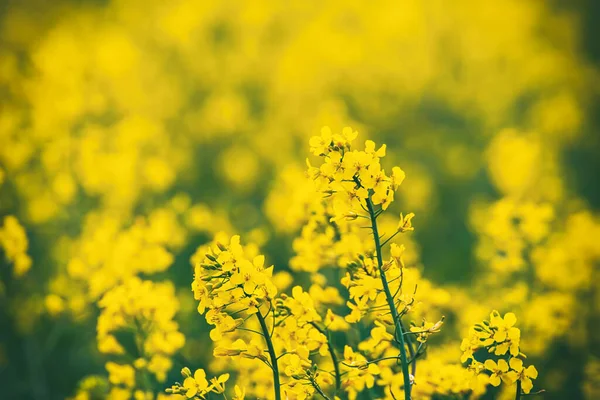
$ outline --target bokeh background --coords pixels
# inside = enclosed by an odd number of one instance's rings
[[[541,371],[537,386],[547,389],[544,399],[600,399],[600,300],[598,274],[600,259],[600,111],[598,97],[600,86],[600,3],[593,0],[553,1],[518,0],[486,1],[272,1],[4,0],[0,5],[0,216],[15,216],[26,237],[12,218],[1,220],[0,309],[0,399],[62,399],[74,395],[79,381],[85,376],[104,373],[105,358],[96,347],[97,299],[128,276],[138,275],[175,284],[180,304],[178,319],[187,338],[185,348],[174,358],[173,378],[182,365],[206,366],[211,352],[203,318],[196,313],[191,291],[191,254],[218,231],[242,234],[246,241],[257,242],[277,269],[288,270],[294,242],[302,226],[302,185],[309,138],[326,124],[336,131],[349,124],[360,132],[359,140],[370,138],[388,145],[387,163],[401,166],[408,174],[393,212],[415,212],[416,231],[410,238],[411,261],[440,292],[450,320],[444,341],[458,347],[463,330],[494,309],[516,312],[523,329],[523,347]]]

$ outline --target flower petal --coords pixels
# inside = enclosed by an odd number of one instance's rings
[[[510,327],[514,326],[517,320],[516,316],[514,313],[510,312],[508,313],[506,313],[504,317],[504,321],[507,327]]]

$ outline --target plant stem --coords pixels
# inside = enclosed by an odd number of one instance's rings
[[[259,309],[256,314],[260,324],[262,331],[263,331],[268,350],[270,356],[273,373],[274,384],[274,388],[275,400],[281,400],[281,391],[279,373],[278,364],[278,360],[274,348],[273,343],[269,334],[269,330],[266,323],[264,318]]]
[[[399,348],[400,352],[401,364],[404,382],[404,388],[405,400],[411,400],[411,385],[403,330],[399,316],[387,280],[383,266],[382,248],[380,241],[374,207],[370,195],[366,200],[368,211],[370,216],[375,246],[378,265],[383,288],[389,308],[393,318],[395,326],[395,333],[396,339],[400,344]]]
[[[520,400],[521,398],[522,387],[522,383],[520,379],[516,381],[518,382],[517,383],[516,394],[515,400]]]
[[[416,364],[417,355],[418,351],[415,351],[414,345],[410,336],[407,336],[407,342],[410,355],[412,361],[408,364],[411,364],[411,372],[414,377],[416,374],[416,370],[417,362]],[[400,325],[402,329],[403,332],[407,332],[405,329],[403,324],[401,320],[400,321]],[[422,344],[420,344],[418,348],[419,349],[420,349]]]
[[[339,362],[333,346],[331,342],[330,337],[326,332],[326,331],[321,328],[314,322],[310,324],[316,329],[323,335],[327,336],[327,344],[330,355],[334,366],[336,385],[336,394],[341,388],[341,375],[339,367]]]
[[[313,386],[320,395],[326,400],[331,400],[323,391],[315,380],[311,380],[311,382]]]

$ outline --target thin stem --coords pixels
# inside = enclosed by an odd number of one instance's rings
[[[423,353],[420,352],[424,344],[424,343],[421,342],[418,347],[415,353],[413,349],[413,354],[410,359],[409,362],[413,367],[413,371],[417,370],[416,369],[416,361]],[[414,372],[413,375],[414,377]]]
[[[335,372],[336,390],[336,394],[341,388],[341,376],[339,366],[339,362],[333,346],[330,339],[330,335],[322,329],[315,323],[311,321],[311,325],[321,333],[328,337],[327,344],[328,348],[334,367]]]
[[[517,379],[516,391],[516,395],[515,400],[520,400],[521,398],[522,387],[522,383],[520,379],[518,381]]]
[[[531,396],[533,396],[541,394],[546,392],[545,389],[542,389],[535,392],[531,392],[526,394],[524,393],[521,394],[522,397]]]
[[[315,380],[311,380],[311,382],[313,386],[320,395],[326,400],[331,400],[323,391]]]
[[[422,343],[420,343],[418,348],[415,352],[414,344],[411,337],[409,336],[405,339],[407,339],[408,347],[411,359],[412,360],[408,363],[411,364],[411,372],[414,377],[416,375],[416,371],[417,363],[416,361],[418,352],[421,347]],[[400,319],[400,324],[403,331],[406,331],[403,324],[401,320]]]
[[[273,373],[274,385],[274,392],[276,400],[281,400],[281,395],[280,380],[279,375],[278,362],[273,343],[269,334],[269,330],[265,320],[259,309],[256,314],[260,324],[267,346],[271,361]]]
[[[396,231],[396,233],[395,233],[387,239],[381,244],[382,248],[384,246],[391,240],[399,233],[400,233],[400,231]]]
[[[295,354],[295,352],[291,352],[285,351],[284,352],[280,354],[277,358],[278,360],[286,355],[291,354]]]
[[[362,365],[353,365],[345,363],[343,363],[345,366],[353,368],[360,368],[366,365],[367,365],[380,362],[380,361],[391,360],[397,360],[401,359],[397,356],[391,356],[387,357],[384,357],[369,361]]]
[[[240,330],[246,331],[257,334],[261,336],[264,336],[263,333],[250,329],[241,327],[236,328]]]
[[[380,276],[386,299],[391,311],[395,326],[395,336],[399,343],[399,347],[401,360],[401,366],[403,375],[405,400],[411,400],[411,383],[404,338],[403,330],[395,303],[389,287],[383,266],[382,248],[380,242],[374,206],[370,196],[366,200],[366,202],[371,221]]]

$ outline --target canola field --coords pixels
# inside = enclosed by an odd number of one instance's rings
[[[592,0],[573,1],[509,0],[288,1],[114,0],[8,0],[0,4],[0,400],[49,400],[322,399],[329,400],[600,399],[600,62],[600,7]]]

